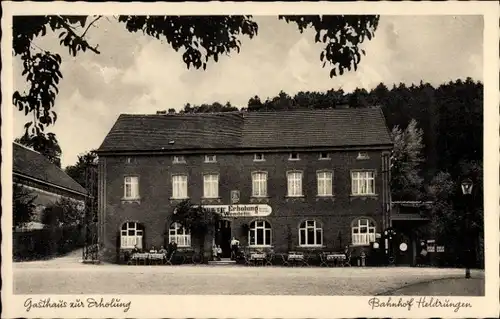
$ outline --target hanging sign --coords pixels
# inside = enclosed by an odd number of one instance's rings
[[[263,204],[243,204],[239,205],[203,205],[202,207],[208,210],[210,210],[227,217],[261,217],[268,216],[272,213],[272,209],[269,205]]]

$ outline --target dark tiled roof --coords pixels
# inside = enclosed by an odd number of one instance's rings
[[[62,170],[54,164],[50,162],[47,158],[39,153],[29,149],[16,143],[13,143],[13,173],[16,173],[52,184],[80,193],[85,194],[87,193],[85,189]]]
[[[98,151],[104,152],[125,151],[182,150],[189,149],[279,148],[284,147],[328,147],[388,145],[392,144],[383,114],[379,108],[302,110],[275,112],[237,112],[157,115],[121,115],[104,140]]]

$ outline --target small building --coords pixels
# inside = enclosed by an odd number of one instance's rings
[[[43,228],[43,224],[41,224],[41,215],[45,207],[56,202],[62,197],[68,198],[73,200],[84,207],[87,191],[60,168],[51,162],[43,155],[20,144],[13,142],[13,183],[18,186],[30,191],[31,195],[36,196],[34,203],[36,206],[36,211],[32,222],[27,225],[27,228]]]
[[[122,251],[131,249],[135,245],[145,248],[163,245],[175,239],[180,250],[191,248],[191,235],[183,226],[172,222],[172,214],[177,204],[185,199],[223,213],[224,218],[217,228],[213,241],[222,247],[224,255],[229,255],[229,241],[233,236],[238,238],[243,246],[274,249],[277,253],[295,250],[343,251],[346,245],[369,249],[371,244],[389,224],[390,196],[389,183],[390,153],[393,146],[383,114],[379,108],[303,110],[277,112],[238,112],[183,114],[160,113],[149,115],[124,114],[119,117],[97,151],[99,158],[99,237],[105,260],[116,260]]]

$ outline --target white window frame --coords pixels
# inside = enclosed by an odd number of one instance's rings
[[[175,222],[174,222],[170,225],[169,230],[169,242],[174,241],[177,245],[179,247],[191,247],[191,235],[189,231],[189,230],[182,226],[182,224]]]
[[[183,155],[175,155],[177,156],[173,156],[173,163],[176,164],[182,163],[186,163],[185,158]]]
[[[333,196],[333,172],[324,170],[325,171],[318,171],[317,174],[317,196]]]
[[[272,228],[269,222],[265,220],[254,220],[249,224],[248,237],[249,247],[272,247]],[[263,244],[257,244],[259,231],[261,229],[263,238],[262,239]],[[251,236],[253,232],[253,237]],[[265,243],[268,242],[268,244]]]
[[[205,159],[204,162],[207,163],[213,163],[217,162],[216,157],[216,155],[205,155]]]
[[[138,176],[125,176],[124,179],[124,199],[138,199],[139,197],[139,180]],[[129,189],[131,194],[127,194]]]
[[[136,244],[139,249],[143,248],[144,227],[140,224],[136,222],[127,222],[122,225],[120,232],[120,249],[132,249]],[[133,235],[129,235],[129,231],[133,231],[134,233]]]
[[[302,182],[303,176],[303,172],[301,171],[290,171],[288,172],[287,173],[287,197],[302,197],[303,195]]]
[[[375,178],[376,172],[373,170],[356,170],[351,172],[351,195],[355,196],[376,195],[375,188]]]
[[[188,193],[187,184],[188,176],[185,174],[174,174],[176,175],[172,175],[172,198],[175,199],[187,199],[188,197]]]
[[[218,198],[219,196],[219,174],[215,173],[207,173],[203,175],[203,197],[206,198]]]
[[[252,197],[267,197],[267,181],[268,173],[263,171],[256,171],[251,173],[252,179]]]
[[[256,162],[260,162],[265,161],[265,158],[264,153],[255,153],[254,156],[254,161]],[[259,157],[260,155],[260,159]]]
[[[304,247],[322,247],[323,243],[323,230],[320,223],[315,220],[304,220],[299,226],[299,246]],[[309,234],[309,230],[313,230],[313,244],[308,244]],[[304,243],[301,242],[304,238]]]
[[[358,218],[353,222],[351,229],[352,241],[352,245],[357,246],[369,246],[371,243],[376,241],[376,225],[371,219],[367,218]]]
[[[288,160],[291,161],[298,161],[300,160],[300,156],[298,152],[291,152],[289,155],[289,156]],[[292,155],[296,155],[296,157],[295,157]]]
[[[327,152],[320,152],[319,155],[319,160],[330,160],[331,158],[329,153]],[[322,156],[326,154],[326,157]]]

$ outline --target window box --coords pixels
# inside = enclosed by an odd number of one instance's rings
[[[266,196],[256,197],[252,196],[251,198],[250,196],[250,203],[253,204],[265,204],[269,203],[270,199],[270,197]]]
[[[222,201],[220,197],[216,198],[207,198],[203,197],[201,198],[201,202],[203,205],[220,204],[222,203]]]
[[[121,203],[124,204],[131,204],[135,203],[136,204],[140,204],[141,202],[141,198],[139,197],[135,198],[121,198]]]

